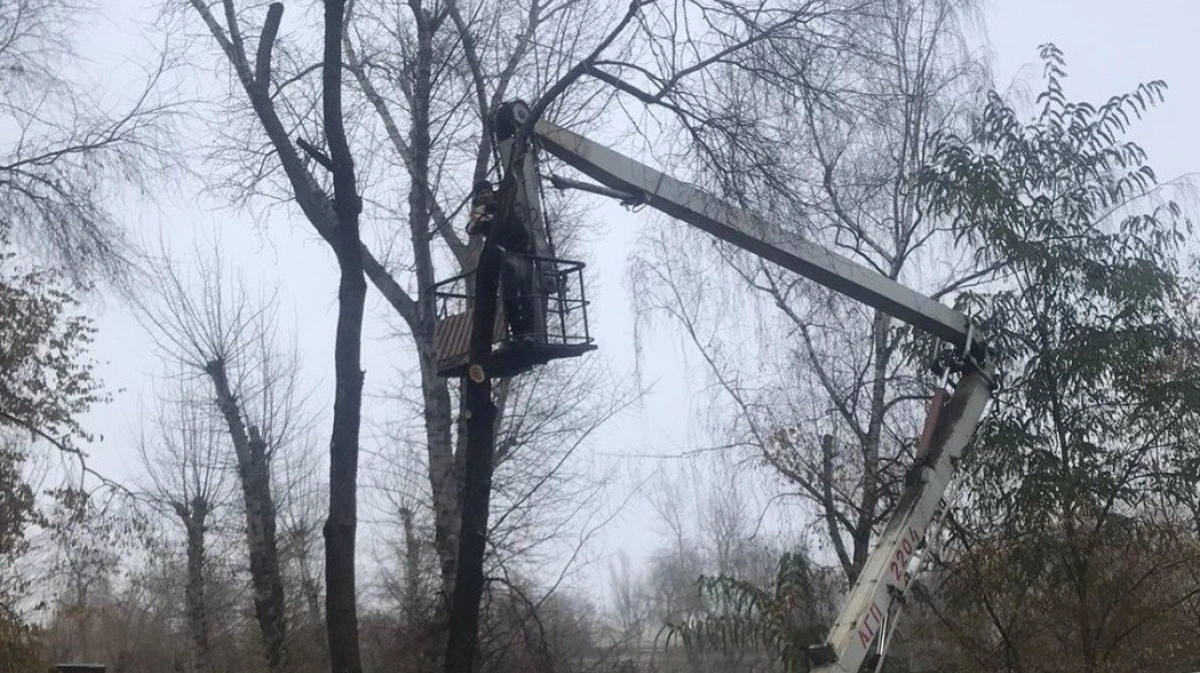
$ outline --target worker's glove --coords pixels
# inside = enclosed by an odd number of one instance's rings
[[[467,234],[472,235],[484,233],[494,218],[494,214],[490,212],[487,205],[479,205],[472,210],[469,221],[467,225]]]

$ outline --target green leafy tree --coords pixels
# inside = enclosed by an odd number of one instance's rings
[[[24,546],[25,531],[29,525],[40,522],[33,489],[23,477],[21,469],[25,456],[14,438],[0,435],[0,559],[6,559],[22,550]],[[5,593],[5,587],[0,583],[0,601]]]
[[[1129,125],[1162,99],[1166,84],[1155,80],[1097,106],[1068,101],[1063,87],[1067,65],[1057,47],[1042,46],[1045,86],[1028,121],[1000,95],[992,93],[971,134],[941,138],[922,180],[933,211],[949,220],[957,237],[975,246],[980,266],[995,265],[1002,273],[987,288],[961,294],[958,307],[984,318],[979,326],[995,349],[1008,380],[979,433],[969,467],[970,506],[960,513],[964,543],[972,536],[1028,558],[1014,564],[1056,574],[1049,586],[1069,588],[1059,642],[1061,662],[1076,661],[1078,671],[1101,671],[1120,650],[1116,642],[1136,635],[1139,626],[1110,618],[1113,601],[1098,578],[1110,576],[1109,543],[1124,521],[1182,504],[1186,496],[1179,475],[1188,471],[1200,412],[1200,372],[1192,365],[1197,346],[1178,309],[1185,282],[1177,262],[1189,225],[1179,204],[1164,198],[1143,149],[1125,138]],[[993,660],[1004,670],[1021,670],[1022,642],[1005,629],[1016,622],[991,613],[1004,656]],[[1047,596],[1033,596],[1025,608],[1045,603]]]
[[[1159,199],[1155,177],[1140,146],[1122,139],[1131,121],[1163,98],[1164,82],[1151,82],[1098,106],[1067,101],[1063,88],[1066,71],[1061,53],[1051,44],[1042,47],[1046,82],[1034,119],[1027,123],[1000,97],[993,93],[970,138],[944,137],[925,176],[932,205],[951,218],[957,234],[975,245],[982,264],[1002,263],[1002,278],[987,290],[963,293],[957,303],[971,314],[985,316],[980,326],[998,353],[1008,380],[981,431],[973,465],[979,509],[991,520],[1007,519],[1024,527],[1075,515],[1100,516],[1117,506],[1136,507],[1191,448],[1188,425],[1200,412],[1196,372],[1177,368],[1163,376],[1164,367],[1195,347],[1176,310],[1182,279],[1177,259],[1189,225],[1177,203]]]
[[[0,429],[0,673],[12,671],[33,671],[46,668],[39,658],[39,633],[27,623],[15,607],[16,601],[26,589],[26,583],[19,572],[15,572],[20,556],[28,548],[27,531],[31,525],[45,523],[38,509],[34,490],[25,478],[22,470],[25,457],[22,438],[18,434]]]
[[[675,642],[692,651],[759,652],[788,671],[807,671],[808,665],[805,653],[809,646],[821,642],[828,625],[832,591],[828,591],[830,583],[803,553],[789,552],[781,556],[773,586],[766,588],[730,576],[700,577],[697,584],[703,610],[667,627],[668,645]]]

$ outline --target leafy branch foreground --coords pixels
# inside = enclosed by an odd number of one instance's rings
[[[1191,227],[1180,204],[1164,198],[1143,149],[1125,138],[1133,122],[1162,100],[1167,85],[1156,80],[1098,105],[1070,102],[1064,90],[1066,63],[1057,47],[1042,47],[1045,83],[1031,121],[994,91],[968,134],[939,134],[929,161],[915,176],[928,212],[946,222],[957,243],[973,251],[976,267],[996,270],[989,282],[957,294],[956,307],[978,317],[1008,376],[965,461],[967,494],[951,515],[953,525],[933,538],[906,611],[916,625],[891,649],[906,662],[957,662],[974,670],[1017,671],[1054,651],[1064,670],[1162,669],[1195,663],[1193,654],[1157,643],[1161,633],[1185,640],[1200,591],[1191,569],[1200,558],[1200,532],[1193,527],[1200,479],[1196,454],[1200,417],[1200,333],[1196,329],[1195,291],[1178,264]],[[700,579],[701,609],[668,627],[668,640],[698,652],[764,652],[788,671],[807,670],[805,648],[820,641],[831,618],[804,555],[787,554],[770,589],[728,576]]]

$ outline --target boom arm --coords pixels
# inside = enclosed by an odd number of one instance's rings
[[[641,196],[652,207],[770,261],[910,324],[960,348],[973,338],[977,357],[984,356],[984,345],[977,335],[972,338],[970,323],[965,315],[820,245],[804,240],[774,224],[720,200],[698,189],[579,135],[540,119],[534,129],[544,148],[568,164],[609,188]]]
[[[812,650],[815,673],[857,673],[869,654],[872,643],[878,641],[881,653],[910,577],[907,568],[922,543],[959,459],[977,426],[992,391],[993,373],[986,346],[965,315],[825,248],[610,149],[543,120],[537,120],[534,132],[544,148],[560,159],[609,188],[636,195],[655,208],[737,246],[912,325],[958,347],[963,359],[962,375],[944,408],[938,396],[930,411],[936,422],[928,446],[911,472],[897,508],[867,560],[823,646]]]

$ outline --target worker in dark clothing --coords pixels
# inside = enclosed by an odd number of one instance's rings
[[[502,252],[501,289],[505,312],[513,337],[517,339],[528,338],[534,330],[535,316],[535,304],[533,294],[533,274],[529,235],[524,225],[514,213],[501,213],[496,192],[489,180],[481,180],[474,185],[470,219],[467,226],[467,234],[490,236]]]

